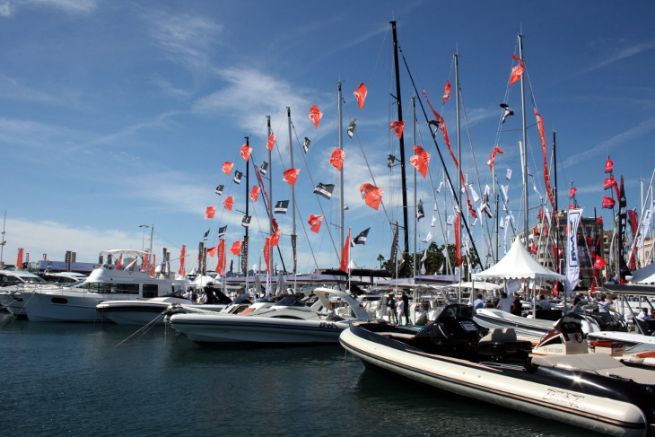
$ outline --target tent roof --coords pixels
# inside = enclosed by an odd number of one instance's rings
[[[506,255],[496,264],[484,271],[472,275],[473,279],[477,280],[492,279],[522,279],[545,280],[565,280],[565,276],[559,274],[548,269],[537,262],[526,249],[517,237]]]
[[[632,273],[632,278],[631,283],[647,284],[655,284],[655,263],[652,263],[642,268],[637,270]]]

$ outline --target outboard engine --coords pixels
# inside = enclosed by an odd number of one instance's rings
[[[473,322],[473,310],[471,306],[460,304],[451,304],[444,308],[438,317],[434,322],[427,325],[415,335],[415,345],[427,352],[458,357],[470,358],[477,354],[477,347],[480,336],[480,328]]]

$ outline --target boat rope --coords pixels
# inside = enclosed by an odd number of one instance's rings
[[[121,341],[113,347],[118,347],[125,343],[134,337],[138,335],[143,335],[147,333],[159,320],[161,318],[165,316],[169,308],[167,308],[150,321],[141,327]]]

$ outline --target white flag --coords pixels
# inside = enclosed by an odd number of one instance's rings
[[[433,238],[431,232],[428,232],[424,239],[422,241],[426,243],[430,242],[432,239]]]
[[[505,176],[507,180],[511,180],[512,176],[512,170],[511,168],[507,168],[506,172],[506,176]]]
[[[650,209],[644,211],[644,214],[642,218],[642,221],[639,227],[638,232],[636,246],[637,250],[641,250],[643,246],[645,237],[648,233],[652,220],[653,210],[655,207],[655,201]]]
[[[488,195],[487,196],[490,194],[491,190],[490,186],[487,184],[485,184],[484,191],[483,190],[484,195]]]
[[[509,185],[500,185],[502,196],[503,194],[504,202],[507,203],[509,202],[509,196],[508,192],[509,188]]]
[[[451,225],[452,226],[454,222],[454,215],[449,215],[447,218],[447,225]]]
[[[440,181],[438,188],[436,190],[437,193],[440,193],[442,188],[443,188],[444,182],[442,181],[444,180]]]
[[[471,193],[472,198],[473,196],[473,201],[474,203],[478,203],[480,199],[480,198],[478,194],[475,190],[473,184],[469,184],[468,186]]]
[[[431,222],[430,226],[433,227],[437,226],[436,225],[436,220],[437,220],[436,216],[432,215]]]
[[[566,294],[570,295],[573,290],[579,282],[580,268],[579,248],[577,242],[577,233],[578,225],[582,215],[582,209],[568,209],[567,220],[566,237],[567,241],[566,266],[566,282],[565,286]]]

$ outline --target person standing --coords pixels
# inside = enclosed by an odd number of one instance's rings
[[[396,306],[394,298],[392,293],[388,293],[390,294],[387,296],[386,305],[386,315],[387,313],[389,323],[396,323],[395,320],[396,315],[395,310],[395,306]]]
[[[405,291],[403,291],[401,297],[401,299],[403,303],[405,320],[405,324],[410,324],[410,313],[409,302],[409,298]]]
[[[512,305],[512,301],[508,296],[506,292],[502,292],[501,297],[496,307],[502,311],[504,311],[510,313],[511,311]]]
[[[396,313],[397,323],[398,325],[402,325],[402,318],[404,314],[405,308],[405,303],[403,299],[398,299],[398,300],[396,304]]]
[[[483,298],[482,294],[478,294],[476,299],[474,300],[473,305],[473,309],[475,310],[480,309],[485,307],[486,303],[484,299]]]
[[[512,314],[517,316],[521,316],[522,314],[522,302],[520,296],[516,294],[512,304],[511,311]]]

